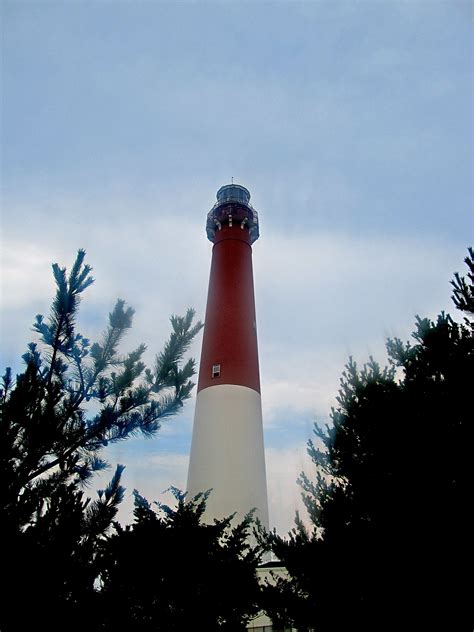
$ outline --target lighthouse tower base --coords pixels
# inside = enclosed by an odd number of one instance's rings
[[[236,520],[241,521],[250,510],[255,509],[254,517],[258,518],[264,527],[268,529],[269,525],[262,422],[261,399],[259,392],[245,386],[226,384],[222,384],[205,388],[197,393],[191,454],[188,475],[188,498],[192,498],[198,493],[212,490],[208,499],[204,520],[210,523],[214,518],[221,519],[235,513]]]

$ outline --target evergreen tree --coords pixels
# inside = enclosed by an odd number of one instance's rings
[[[471,393],[474,370],[473,276],[474,268],[473,250],[468,253],[469,281],[456,274],[453,281],[455,306],[466,314],[462,324],[442,312],[435,321],[417,318],[413,344],[396,339],[387,341],[390,366],[382,370],[372,358],[360,371],[351,359],[342,377],[337,407],[331,414],[332,426],[314,428],[317,441],[310,441],[307,448],[316,468],[315,480],[301,474],[303,497],[313,528],[307,531],[300,520],[287,540],[271,533],[266,540],[293,577],[265,590],[265,607],[274,620],[292,623],[301,631],[312,629],[319,631],[353,629],[376,630],[434,629],[471,630],[474,622],[467,578],[472,567],[472,438],[473,410]]]
[[[248,537],[252,523],[251,514],[235,527],[231,525],[232,516],[207,525],[201,522],[207,495],[199,495],[191,501],[185,502],[185,494],[172,489],[177,501],[177,509],[172,509],[157,502],[158,511],[154,511],[149,503],[135,491],[135,523],[123,529],[116,523],[114,532],[103,545],[99,563],[101,588],[99,595],[100,607],[95,618],[99,623],[98,629],[109,630],[123,629],[132,632],[193,630],[245,630],[246,623],[258,612],[259,587],[255,571],[259,558],[259,550],[249,544]]]
[[[91,268],[84,263],[85,252],[80,249],[69,275],[58,264],[53,265],[56,293],[48,320],[38,314],[33,327],[39,337],[39,343],[30,343],[24,356],[25,370],[13,380],[10,368],[5,371],[0,399],[0,523],[2,527],[2,562],[6,583],[0,625],[2,631],[35,627],[52,629],[81,627],[85,617],[84,606],[93,604],[96,597],[94,582],[97,574],[94,563],[101,540],[109,529],[123,495],[120,478],[124,466],[118,466],[109,485],[93,502],[85,496],[83,487],[94,473],[108,466],[101,453],[106,445],[124,440],[137,433],[153,437],[163,420],[177,413],[193,389],[194,361],[182,359],[202,323],[193,324],[194,312],[190,308],[185,317],[171,317],[172,332],[161,353],[157,355],[152,370],[143,363],[144,344],[126,355],[119,354],[119,345],[132,324],[133,310],[120,299],[109,316],[109,324],[100,342],[92,344],[75,329],[81,294],[92,284]]]

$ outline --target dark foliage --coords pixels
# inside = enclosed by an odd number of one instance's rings
[[[470,283],[456,274],[453,284],[455,305],[467,315],[461,325],[442,312],[436,322],[417,318],[413,345],[396,339],[387,342],[390,366],[383,370],[372,360],[360,371],[351,359],[342,377],[337,409],[332,411],[332,425],[323,429],[315,425],[316,442],[310,441],[308,451],[317,469],[314,481],[302,473],[300,482],[313,529],[309,533],[299,521],[287,540],[271,533],[267,542],[293,577],[265,590],[266,609],[275,620],[294,624],[300,631],[433,629],[472,630],[473,622],[468,578],[472,564],[472,382],[474,374],[473,309],[473,250],[469,250]]]
[[[184,503],[184,495],[174,490],[178,502],[176,511],[161,505],[158,513],[135,491],[135,523],[124,529],[117,524],[115,533],[104,544],[99,564],[101,571],[100,612],[95,616],[100,622],[99,630],[122,629],[132,631],[178,631],[195,629],[210,630],[244,630],[246,622],[256,613],[259,590],[255,570],[258,560],[258,550],[249,546],[248,537],[252,522],[250,515],[241,524],[231,527],[231,517],[208,525],[201,523],[206,497],[201,495],[189,502]]]
[[[0,514],[3,575],[5,579],[0,624],[1,632],[26,628],[71,629],[83,627],[87,621],[87,608],[94,606],[98,596],[94,586],[97,570],[94,565],[102,541],[110,527],[124,493],[119,481],[124,466],[118,466],[110,483],[94,502],[85,496],[83,488],[94,472],[109,467],[100,454],[105,446],[139,433],[152,437],[159,428],[161,420],[177,413],[193,389],[194,360],[183,361],[183,356],[202,324],[193,324],[194,311],[190,309],[185,317],[171,317],[172,333],[162,352],[157,356],[152,370],[146,368],[141,359],[145,349],[144,344],[125,356],[119,355],[119,345],[132,323],[133,311],[120,299],[109,317],[109,324],[100,342],[93,344],[76,331],[75,323],[82,292],[92,283],[91,268],[84,264],[85,252],[80,250],[69,275],[55,263],[53,269],[57,289],[49,318],[36,317],[34,329],[39,335],[39,344],[31,343],[24,357],[26,369],[13,380],[9,369],[4,373],[0,409]]]

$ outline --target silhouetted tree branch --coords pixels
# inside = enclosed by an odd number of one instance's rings
[[[139,433],[150,437],[158,431],[161,421],[177,413],[191,393],[195,368],[194,360],[183,360],[191,342],[203,325],[194,322],[194,311],[190,308],[184,317],[172,316],[170,338],[156,358],[153,369],[148,369],[142,360],[145,344],[125,355],[119,354],[119,347],[132,322],[134,311],[119,299],[109,317],[109,323],[100,341],[93,344],[75,329],[82,293],[93,283],[90,266],[84,264],[85,252],[80,249],[69,275],[56,264],[52,265],[56,291],[48,319],[37,314],[33,328],[40,340],[30,343],[24,356],[25,370],[13,380],[10,368],[5,370],[0,398],[0,520],[4,535],[2,542],[4,571],[9,578],[6,603],[1,616],[0,629],[7,630],[35,626],[43,613],[55,611],[58,627],[71,629],[71,615],[96,598],[94,583],[97,573],[94,562],[100,542],[109,530],[123,496],[120,480],[124,467],[119,464],[109,484],[93,502],[84,495],[83,487],[94,473],[109,466],[101,455],[104,447]],[[28,611],[23,608],[23,601],[29,604]]]
[[[412,342],[388,340],[389,367],[383,369],[372,359],[360,370],[351,358],[342,376],[337,406],[331,413],[332,424],[323,428],[315,426],[315,441],[308,442],[308,452],[315,466],[315,476],[302,473],[299,481],[312,527],[308,531],[300,521],[286,539],[270,533],[266,542],[287,568],[292,578],[266,590],[266,610],[274,619],[301,629],[330,630],[471,629],[473,620],[467,584],[463,579],[470,570],[472,545],[472,487],[471,456],[473,413],[471,393],[474,370],[474,346],[472,312],[473,250],[469,249],[468,265],[470,282],[456,274],[453,282],[455,306],[469,316],[460,324],[442,312],[435,322],[418,316]]]

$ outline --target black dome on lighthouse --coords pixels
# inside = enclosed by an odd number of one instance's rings
[[[217,192],[217,200],[219,204],[227,202],[237,202],[247,204],[249,204],[250,198],[250,192],[244,187],[240,185],[232,183],[227,185],[222,186]]]
[[[245,230],[249,236],[251,245],[259,236],[258,213],[250,203],[250,193],[246,187],[232,183],[222,186],[216,193],[217,200],[207,216],[206,230],[208,239],[214,243],[216,235],[216,230],[220,231],[224,225],[232,229],[233,225]]]

